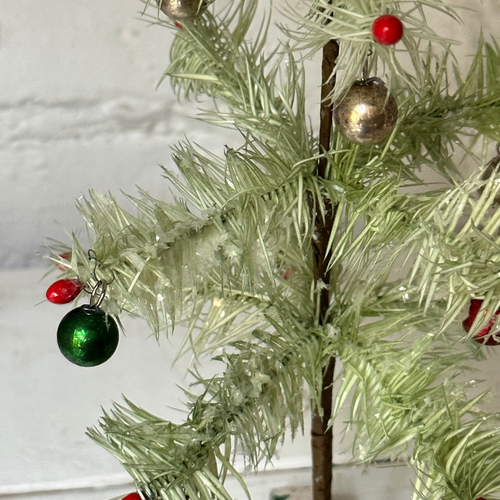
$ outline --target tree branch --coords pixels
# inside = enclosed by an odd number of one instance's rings
[[[322,384],[321,405],[321,410],[313,409],[311,432],[312,460],[313,464],[313,500],[331,500],[333,433],[329,423],[332,411],[332,391],[335,363],[335,358],[331,358],[324,372]],[[327,269],[329,258],[327,247],[333,224],[335,208],[331,204],[330,200],[324,200],[326,209],[323,217],[321,213],[315,213],[315,229],[313,241],[314,278],[315,286],[320,288],[319,299],[319,323],[323,326],[327,321],[327,313],[330,301],[330,273]],[[328,151],[330,147],[333,115],[333,103],[325,98],[332,93],[335,83],[335,78],[331,76],[339,51],[338,43],[332,40],[325,45],[323,51],[319,142],[320,152]],[[327,174],[327,159],[323,157],[318,161],[317,176],[324,178]]]

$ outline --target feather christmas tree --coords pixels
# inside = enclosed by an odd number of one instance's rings
[[[130,199],[137,211],[127,212],[111,197],[92,192],[79,206],[93,236],[91,253],[74,238],[70,258],[55,247],[51,256],[70,278],[86,284],[93,297],[81,314],[105,310],[104,331],[120,314],[131,313],[144,317],[155,334],[176,334],[175,325],[187,325],[185,348],[197,354],[210,353],[226,367],[219,375],[206,380],[195,372],[192,391],[186,392],[188,415],[184,423],[167,422],[128,401],[111,409],[88,435],[116,457],[132,476],[142,499],[231,499],[223,483],[230,473],[247,489],[232,460],[240,448],[254,468],[269,461],[290,429],[292,436],[304,429],[305,396],[312,400],[313,500],[331,498],[332,422],[347,401],[351,404],[349,427],[353,427],[352,463],[369,463],[381,456],[405,460],[415,471],[414,498],[471,500],[500,494],[500,419],[480,408],[485,392],[454,380],[470,361],[481,358],[486,343],[496,344],[495,322],[500,308],[500,209],[500,159],[494,149],[500,141],[500,48],[481,39],[465,74],[454,62],[451,42],[430,29],[425,17],[438,13],[460,20],[450,3],[438,0],[304,0],[305,14],[289,10],[290,23],[282,27],[282,41],[273,53],[263,51],[273,12],[256,22],[257,0],[233,0],[222,5],[193,1],[161,0],[157,6],[146,2],[144,15],[155,24],[177,31],[165,75],[181,98],[194,100],[211,99],[216,105],[200,117],[215,126],[230,127],[241,133],[241,143],[226,148],[222,156],[187,142],[177,145],[172,156],[180,176],[165,166],[163,174],[180,195],[175,204],[152,198],[145,191]],[[303,54],[323,51],[319,130],[309,122]],[[470,178],[462,179],[458,165],[466,158],[480,165]],[[439,185],[427,185],[421,173],[432,169],[440,179]],[[339,391],[331,393],[334,376],[341,380]],[[260,21],[252,40],[247,32]],[[335,373],[335,359],[342,361]]]

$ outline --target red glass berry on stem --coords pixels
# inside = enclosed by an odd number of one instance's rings
[[[142,500],[142,499],[138,493],[134,492],[133,492],[122,498],[124,499],[121,500]]]
[[[65,252],[61,254],[60,253],[59,257],[67,261],[70,261],[72,256],[72,253],[70,252]],[[57,264],[57,268],[62,271],[66,271],[68,269],[65,267],[61,264]]]
[[[75,300],[82,290],[85,284],[78,279],[62,279],[53,283],[46,291],[46,297],[49,302],[56,304],[66,304]]]
[[[500,345],[500,331],[495,332],[491,335],[491,331],[500,313],[500,309],[498,309],[489,321],[487,325],[480,330],[474,337],[474,340],[479,343],[492,346]],[[466,332],[469,332],[482,306],[483,300],[479,299],[471,299],[468,316],[462,323],[462,324]],[[487,315],[487,309],[482,313]]]
[[[400,19],[393,15],[387,14],[378,17],[372,24],[372,34],[375,41],[383,45],[393,45],[400,41],[403,35],[404,28]]]

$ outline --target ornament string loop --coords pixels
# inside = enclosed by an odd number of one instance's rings
[[[105,297],[107,286],[107,282],[103,280],[99,280],[93,288],[91,293],[90,302],[90,307],[100,307]]]

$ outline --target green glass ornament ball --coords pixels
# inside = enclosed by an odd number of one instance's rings
[[[119,331],[115,320],[97,306],[84,305],[71,311],[63,317],[57,331],[57,343],[62,354],[70,361],[79,366],[88,367],[100,365],[109,359],[117,349],[119,338]]]

